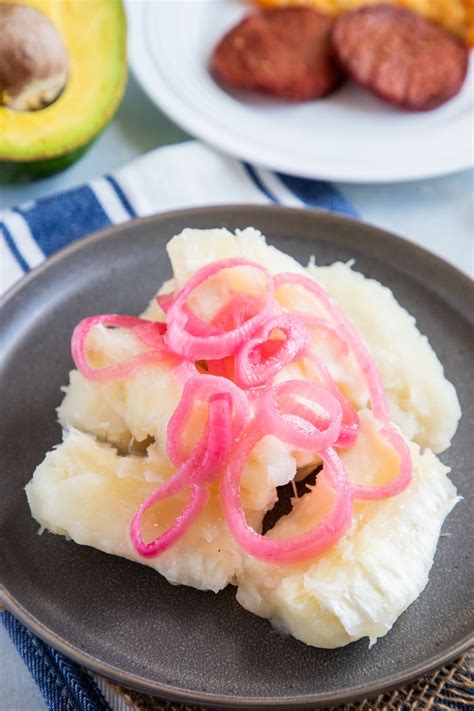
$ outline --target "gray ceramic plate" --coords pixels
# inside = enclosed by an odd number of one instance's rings
[[[473,510],[471,476],[473,456],[472,335],[472,285],[467,278],[439,259],[394,236],[358,222],[329,214],[272,207],[236,207],[207,208],[170,213],[107,230],[70,246],[26,278],[3,302],[3,317],[1,433],[2,471],[0,494],[1,575],[7,606],[32,630],[76,661],[125,685],[172,699],[223,707],[298,707],[335,704],[376,693],[407,681],[460,654],[472,640],[472,527],[469,512]],[[465,498],[447,519],[427,589],[400,619],[391,632],[369,652],[366,640],[334,651],[316,650],[273,631],[268,622],[246,612],[236,603],[232,587],[217,595],[171,585],[150,569],[47,534],[38,537],[36,524],[30,517],[23,488],[47,450],[61,439],[55,413],[70,366],[69,341],[73,326],[83,315],[101,312],[138,313],[170,270],[164,248],[166,240],[186,226],[239,228],[251,224],[261,229],[273,244],[305,263],[313,253],[320,264],[355,258],[357,268],[392,288],[398,300],[416,316],[421,330],[427,334],[459,393],[464,415],[451,448],[441,458],[453,468],[452,478]]]

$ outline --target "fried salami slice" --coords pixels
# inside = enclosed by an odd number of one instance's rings
[[[407,9],[388,5],[376,5],[362,8],[341,16],[336,20],[332,34],[333,44],[340,62],[348,74],[358,83],[380,97],[398,106],[419,111],[432,109],[447,101],[460,91],[466,75],[468,63],[468,50],[461,40],[439,26]]]
[[[336,88],[343,77],[331,43],[332,18],[307,7],[289,7],[250,14],[224,36],[215,48],[211,60],[211,69],[217,78],[235,88],[258,91],[293,101],[302,101],[325,96]]]

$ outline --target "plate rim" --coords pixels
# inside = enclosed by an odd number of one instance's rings
[[[109,225],[75,239],[46,258],[37,266],[21,277],[0,296],[0,309],[3,309],[14,296],[41,273],[75,252],[96,241],[102,240],[109,234],[125,230],[132,224],[140,224],[202,213],[224,211],[235,212],[252,210],[258,212],[281,212],[322,217],[331,221],[344,223],[348,226],[353,225],[361,225],[375,237],[379,236],[395,244],[403,243],[405,248],[409,249],[420,258],[451,272],[450,276],[463,283],[462,287],[474,291],[474,282],[468,274],[435,252],[428,249],[405,237],[370,222],[335,211],[318,207],[304,206],[298,207],[272,203],[243,203],[211,203],[192,207],[178,208],[157,212],[149,215],[133,217],[121,223]]]
[[[194,138],[198,138],[215,149],[235,159],[247,161],[260,167],[306,178],[357,184],[365,183],[374,184],[409,182],[448,175],[471,168],[474,164],[474,153],[470,151],[460,151],[456,161],[452,161],[448,164],[440,164],[437,169],[422,168],[416,163],[407,173],[405,167],[380,174],[372,169],[369,175],[363,174],[355,175],[354,171],[333,170],[326,161],[324,169],[320,172],[300,164],[291,166],[287,160],[280,161],[277,152],[270,159],[255,152],[256,146],[251,146],[245,139],[238,152],[232,150],[232,132],[223,137],[215,132],[215,126],[205,118],[201,121],[196,121],[180,98],[152,78],[142,67],[143,57],[147,57],[149,62],[153,63],[145,42],[140,31],[146,19],[145,14],[148,10],[147,4],[133,0],[124,0],[127,15],[128,29],[127,45],[128,49],[129,63],[135,78],[149,99],[169,118]],[[389,165],[391,161],[382,161],[383,165]],[[469,58],[474,64],[474,57]]]
[[[260,697],[234,696],[182,689],[172,684],[151,682],[140,676],[114,666],[80,649],[48,628],[31,612],[26,609],[2,583],[0,587],[0,599],[3,605],[29,629],[39,637],[77,663],[124,686],[174,701],[227,708],[305,708],[347,703],[363,698],[369,698],[402,686],[444,665],[461,654],[474,644],[474,630],[435,655],[417,664],[402,674],[395,673],[352,692],[322,692],[301,696],[264,698]],[[264,214],[281,213],[318,220],[322,218],[327,222],[341,223],[347,226],[361,225],[366,233],[377,239],[383,238],[395,244],[401,244],[418,259],[428,260],[449,273],[450,279],[456,279],[462,288],[474,291],[474,284],[468,276],[451,264],[432,252],[402,237],[378,227],[341,214],[322,210],[271,205],[241,204],[211,205],[163,212],[103,228],[71,243],[46,260],[9,289],[0,300],[0,307],[2,311],[37,278],[58,264],[67,260],[78,251],[86,250],[97,242],[102,243],[111,236],[142,224],[170,221],[176,219],[192,219],[193,215],[232,214],[237,215],[240,211]]]
[[[251,710],[255,708],[301,709],[320,708],[330,705],[340,705],[364,699],[370,699],[378,695],[403,686],[445,665],[462,654],[474,644],[474,633],[469,634],[445,652],[431,658],[428,664],[420,663],[404,674],[387,676],[387,683],[376,683],[365,685],[354,693],[336,692],[328,694],[324,692],[303,696],[262,698],[262,697],[225,696],[199,691],[184,690],[172,685],[151,683],[142,677],[131,674],[100,660],[76,647],[62,638],[55,635],[33,615],[6,593],[3,603],[6,609],[38,637],[76,663],[105,678],[128,688],[173,702],[200,704],[225,709],[246,709]]]

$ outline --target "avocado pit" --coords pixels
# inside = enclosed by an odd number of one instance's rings
[[[68,73],[68,54],[62,38],[56,27],[44,13],[28,5],[0,2],[0,104],[16,111],[34,111],[47,107],[57,99],[66,85]]]

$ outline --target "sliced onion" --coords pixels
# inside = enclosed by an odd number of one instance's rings
[[[240,484],[244,464],[259,438],[249,438],[242,441],[238,451],[233,456],[220,483],[220,496],[222,510],[227,524],[233,536],[242,549],[251,556],[263,562],[277,564],[295,564],[321,554],[336,543],[348,529],[352,516],[352,501],[351,490],[344,467],[334,450],[330,448],[319,453],[324,463],[324,471],[335,494],[335,502],[328,515],[307,533],[284,540],[271,538],[258,533],[247,523],[241,501]]]
[[[134,515],[130,529],[132,543],[139,554],[147,558],[159,555],[179,540],[202,510],[208,498],[207,487],[221,475],[220,492],[223,513],[234,538],[247,553],[265,562],[292,564],[318,555],[334,544],[347,529],[351,520],[353,499],[381,499],[398,494],[410,483],[413,470],[407,443],[390,422],[381,379],[375,364],[354,328],[325,290],[312,280],[297,274],[285,273],[272,278],[263,266],[242,258],[215,262],[203,268],[178,292],[155,297],[168,318],[166,324],[113,314],[90,317],[80,322],[74,331],[71,346],[74,360],[81,373],[90,380],[103,381],[123,378],[137,368],[171,356],[180,363],[170,372],[182,390],[181,398],[167,425],[167,455],[177,468],[175,474],[151,494]],[[240,482],[245,462],[255,444],[266,434],[271,434],[294,449],[319,454],[324,464],[324,472],[335,494],[334,504],[327,516],[307,533],[284,541],[260,535],[247,524],[240,497]],[[342,395],[326,367],[311,351],[311,342],[307,329],[316,329],[335,342],[342,354],[353,353],[367,381],[374,415],[382,424],[380,432],[398,453],[400,461],[398,474],[391,483],[378,487],[352,485],[333,447],[348,447],[355,441],[359,430],[358,414]],[[263,298],[236,293],[209,323],[192,313],[186,302],[193,290],[223,269],[249,267],[259,270],[265,276],[266,290]],[[149,349],[118,364],[98,369],[90,368],[86,356],[86,339],[90,329],[100,325],[127,329]],[[141,535],[141,517],[154,504],[187,489],[191,497],[172,526],[154,541],[144,544]],[[305,288],[323,304],[333,323],[306,313],[282,311],[272,296],[274,287],[287,282]],[[271,381],[284,367],[299,358],[309,359],[317,368],[319,383],[295,379],[272,386]],[[199,441],[188,455],[182,437],[194,407],[199,403],[208,403],[208,417]],[[271,338],[274,331],[283,332],[284,338]],[[247,429],[252,410],[254,414],[251,429]]]
[[[292,312],[293,313],[303,320],[307,328],[322,331],[327,339],[328,338],[336,343],[342,355],[347,355],[349,352],[349,347],[346,341],[342,338],[335,325],[328,321],[323,319],[321,319],[306,312]]]
[[[138,368],[154,363],[170,355],[169,350],[164,345],[163,340],[157,329],[153,337],[154,349],[136,355],[121,363],[96,369],[89,367],[85,352],[85,341],[90,330],[94,327],[100,325],[130,329],[141,340],[140,336],[144,334],[144,328],[153,328],[155,324],[136,317],[124,316],[113,314],[104,314],[83,319],[74,329],[71,342],[72,357],[77,368],[83,376],[90,380],[103,382],[118,379],[122,379]]]
[[[309,340],[303,322],[298,317],[285,313],[266,321],[258,327],[252,337],[241,345],[235,354],[235,371],[234,376],[238,385],[243,388],[257,387],[269,383],[282,368],[291,362],[308,346]],[[286,338],[276,342],[279,346],[275,352],[264,360],[256,363],[251,357],[258,352],[258,348],[267,342],[271,333],[277,329],[285,334]]]
[[[397,451],[400,457],[400,467],[398,475],[394,481],[383,487],[354,487],[354,497],[372,499],[384,498],[398,494],[408,486],[412,478],[412,464],[410,454],[405,442],[389,421],[388,409],[380,375],[374,362],[353,326],[327,292],[319,285],[310,278],[290,273],[285,273],[275,276],[275,286],[287,283],[293,283],[305,288],[318,298],[322,302],[354,354],[362,371],[366,378],[369,390],[372,408],[375,417],[384,424],[381,432],[391,443]]]
[[[179,387],[183,388],[187,381],[198,374],[199,372],[195,364],[186,360],[182,360],[178,365],[174,367],[172,371],[172,375],[176,383]]]
[[[260,311],[262,306],[262,299],[251,295],[237,293],[224,305],[212,319],[212,324],[225,332],[240,326]]]
[[[273,279],[263,266],[242,258],[234,258],[215,262],[201,269],[176,295],[167,312],[168,328],[164,338],[169,348],[178,354],[192,360],[216,360],[233,354],[244,339],[250,337],[260,323],[274,313],[275,303],[273,299]],[[266,297],[259,312],[238,327],[226,332],[218,334],[201,336],[192,334],[188,327],[189,314],[185,311],[185,302],[194,289],[220,271],[239,266],[247,266],[259,270],[265,277],[267,285]]]
[[[281,383],[262,392],[255,402],[255,413],[257,425],[262,433],[271,434],[294,449],[301,451],[320,451],[333,445],[338,439],[341,427],[342,415],[340,403],[326,388],[318,384],[302,380],[289,380]],[[297,396],[315,404],[326,412],[326,417],[321,417],[308,407],[295,400]]]
[[[224,334],[224,330],[216,326],[201,319],[197,316],[184,304],[183,310],[186,315],[187,320],[186,323],[187,332],[192,336],[201,336],[206,337]]]
[[[400,461],[398,474],[394,480],[382,486],[369,487],[369,486],[352,485],[353,495],[355,499],[371,500],[379,500],[394,496],[402,492],[410,484],[412,477],[412,463],[410,453],[406,442],[396,429],[391,423],[387,423],[381,429],[380,433],[392,446],[396,451],[399,456]]]
[[[132,520],[130,531],[132,543],[139,554],[145,557],[155,557],[166,550],[181,538],[200,512],[207,501],[208,495],[205,485],[212,482],[228,459],[232,443],[231,430],[231,396],[227,393],[211,395],[209,402],[209,418],[200,440],[189,458],[183,462],[174,475],[154,491],[139,508]],[[154,504],[178,493],[187,487],[191,488],[190,500],[174,523],[167,531],[150,543],[144,544],[141,533],[141,519],[145,512]]]
[[[166,315],[172,302],[174,298],[174,292],[170,292],[172,293],[163,294],[155,296],[155,299],[165,315]]]
[[[130,535],[132,543],[135,549],[140,556],[148,558],[155,557],[164,552],[181,538],[186,532],[202,510],[206,503],[208,498],[208,490],[198,485],[192,485],[190,498],[183,511],[178,516],[170,528],[164,533],[149,543],[145,544],[141,535],[141,518],[145,512],[154,504],[166,497],[160,495],[159,489],[142,504],[133,518],[130,529]]]
[[[204,452],[198,467],[197,466],[191,476],[191,481],[197,483],[211,483],[226,461],[234,444],[231,419],[232,405],[232,399],[229,393],[219,393],[209,396],[209,414],[207,428],[206,444]]]
[[[212,395],[223,394],[229,394],[232,405],[232,441],[238,440],[248,421],[250,413],[250,405],[245,393],[229,380],[218,376],[199,374],[188,380],[185,384],[181,398],[175,410],[168,423],[167,432],[167,451],[169,459],[177,466],[183,463],[187,457],[182,440],[184,430],[193,408],[198,400],[209,400]]]
[[[359,365],[367,380],[374,415],[379,419],[384,421],[388,419],[388,412],[382,382],[377,368],[361,339],[352,325],[335,302],[323,288],[309,277],[293,273],[282,273],[273,278],[276,287],[286,283],[293,283],[306,289],[314,295],[324,306],[328,312],[355,356]]]
[[[167,327],[165,323],[159,322],[151,322],[140,319],[141,323],[134,327],[133,328],[133,334],[143,343],[153,348],[161,350],[165,349],[163,337]]]
[[[206,336],[220,334],[224,330],[199,318],[184,304],[183,309],[187,317],[187,328],[190,334],[197,336]],[[173,292],[169,294],[159,295],[154,297],[166,316],[175,298],[175,293]]]
[[[306,353],[305,358],[311,361],[316,368],[320,382],[330,391],[339,402],[342,412],[342,419],[340,433],[335,445],[341,447],[349,447],[356,441],[359,431],[359,418],[357,413],[353,406],[347,401],[340,391],[325,365],[315,356],[310,353]]]

